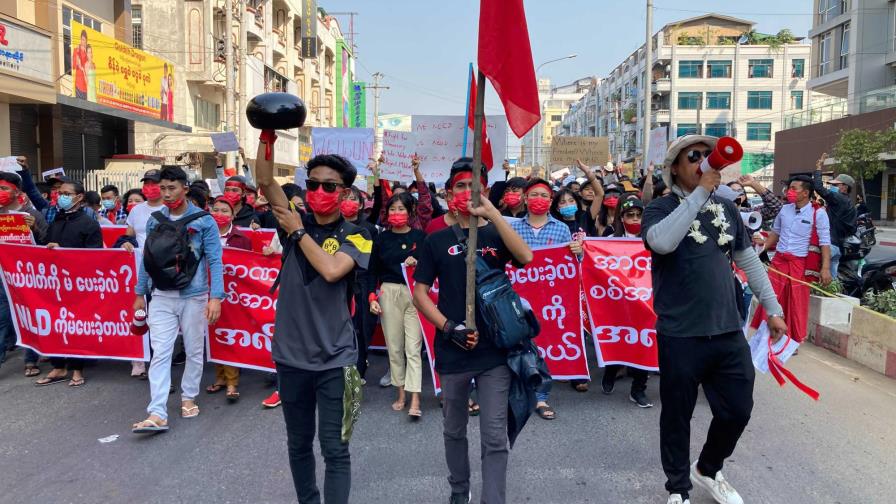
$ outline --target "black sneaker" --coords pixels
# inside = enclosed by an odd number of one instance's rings
[[[449,504],[469,504],[471,500],[471,492],[467,491],[469,492],[452,493],[451,498],[450,496]]]
[[[186,355],[184,351],[182,351],[178,353],[172,358],[172,366],[177,366],[182,365],[185,363],[186,359]]]
[[[612,373],[605,371],[601,382],[602,390],[603,394],[608,395],[612,394],[614,390],[615,386],[615,373],[616,372]]]
[[[653,406],[653,405],[649,400],[645,392],[641,391],[635,391],[630,393],[630,400],[635,403],[641,408],[649,408]]]

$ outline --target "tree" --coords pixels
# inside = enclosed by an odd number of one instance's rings
[[[887,169],[886,162],[880,158],[880,154],[896,151],[896,130],[890,129],[879,131],[875,131],[860,129],[853,129],[841,132],[840,139],[834,147],[833,154],[837,161],[839,172],[848,174],[856,179],[860,185],[860,193],[865,197],[864,180],[873,178]]]

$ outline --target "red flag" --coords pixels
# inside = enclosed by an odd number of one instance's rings
[[[491,144],[487,134],[487,124],[484,116],[481,133],[482,141],[482,147],[481,160],[483,164],[487,169],[491,169],[494,165]],[[471,75],[471,85],[469,94],[470,98],[468,116],[468,127],[475,132],[475,106],[477,98],[477,84],[475,75]]]
[[[480,11],[478,62],[480,71],[488,77],[502,101],[510,128],[519,139],[540,121],[540,110],[537,85],[524,9],[523,0],[480,0]]]

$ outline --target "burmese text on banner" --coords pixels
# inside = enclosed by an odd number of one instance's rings
[[[651,272],[651,256],[640,239],[586,239],[584,243],[584,258],[581,265],[583,289],[587,304],[599,365],[620,364],[647,370],[658,370],[657,340],[655,328],[656,316],[653,310],[653,296]]]
[[[0,244],[0,266],[4,288],[9,300],[18,345],[30,348],[45,356],[103,358],[133,360],[149,360],[149,347],[147,337],[132,335],[130,328],[135,285],[137,276],[134,255],[123,250],[46,248],[37,246]]]
[[[223,253],[225,297],[222,303],[221,317],[215,325],[209,327],[207,349],[209,361],[238,367],[269,371],[275,370],[271,352],[272,339],[274,335],[275,313],[278,293],[270,294],[270,289],[277,277],[281,264],[281,255],[266,256],[253,252],[230,248],[225,248]]]
[[[33,236],[30,229],[25,220],[25,214],[16,212],[0,215],[0,243],[27,244],[34,244]]]

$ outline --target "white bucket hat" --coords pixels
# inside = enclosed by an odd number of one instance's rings
[[[672,187],[672,174],[671,165],[674,163],[681,151],[693,145],[701,143],[708,145],[710,149],[714,149],[719,139],[718,137],[701,135],[687,135],[676,139],[669,147],[664,162],[664,167],[662,171],[662,177],[664,182],[670,190]]]

